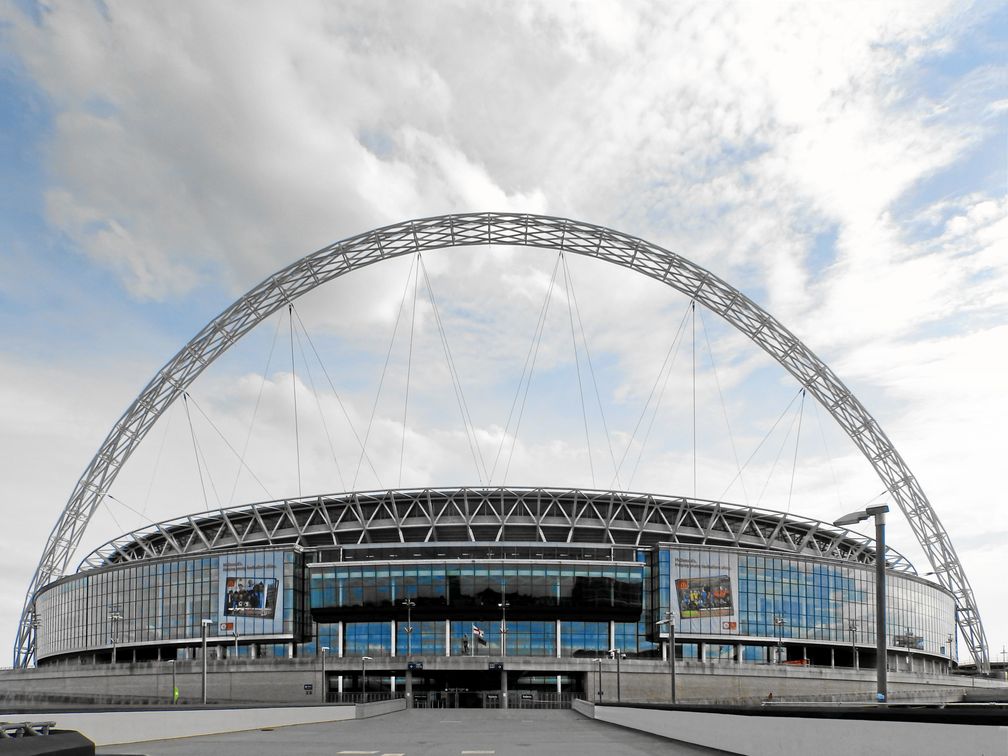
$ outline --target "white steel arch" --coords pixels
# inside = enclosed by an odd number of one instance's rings
[[[958,606],[957,621],[966,644],[981,670],[990,669],[987,642],[973,592],[949,537],[915,477],[874,418],[828,366],[782,324],[738,290],[699,265],[647,241],[600,226],[556,217],[491,212],[440,216],[402,222],[345,239],[306,256],[261,282],[211,321],[159,371],[117,421],[77,483],[51,533],[27,591],[14,648],[14,666],[27,667],[34,654],[34,596],[41,587],[62,576],[97,506],[123,465],[159,417],[212,362],[261,321],[305,293],[340,276],[376,262],[413,253],[460,246],[518,245],[579,254],[620,265],[662,282],[694,299],[743,333],[784,367],[822,404],[870,462],[910,524],[940,583],[954,594]]]

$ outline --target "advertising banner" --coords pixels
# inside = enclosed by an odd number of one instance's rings
[[[738,589],[737,584],[738,564],[737,555],[729,553],[703,550],[670,549],[670,605],[676,615],[676,627],[686,632],[698,632],[714,634],[736,634],[738,630]]]
[[[283,554],[279,552],[259,552],[224,556],[220,561],[220,603],[219,632],[240,635],[281,633],[283,626]]]

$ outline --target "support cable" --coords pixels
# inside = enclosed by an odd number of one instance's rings
[[[502,480],[502,484],[506,485],[511,462],[512,462],[520,427],[530,388],[546,322],[548,315],[549,305],[556,280],[560,262],[560,256],[558,255],[545,296],[541,316],[533,342],[534,349],[525,382],[525,388],[521,400],[510,449],[507,457]]]
[[[571,292],[575,313],[585,350],[586,360],[592,380],[597,405],[599,410],[610,458],[614,471],[614,478],[618,487],[622,487],[619,481],[619,469],[616,463],[612,441],[602,404],[595,371],[593,365],[576,294],[576,289],[573,285],[573,277],[570,273],[566,258],[563,262],[566,271],[572,282]]]
[[[154,467],[144,498],[142,509],[145,512],[149,503],[160,465],[164,448],[168,437],[174,412],[168,412],[165,426],[155,461]]]
[[[630,479],[627,486],[632,491],[632,484],[640,465],[658,413],[662,405],[664,395],[671,377],[675,361],[682,343],[683,328],[689,309],[687,309],[682,318],[672,343],[666,356],[668,363],[667,370],[664,363],[656,380],[660,379],[663,370],[665,377],[656,402],[654,406],[632,470]]]
[[[317,390],[310,364],[307,359],[300,336],[296,331],[298,350],[308,376],[309,386],[317,407],[320,418],[341,487],[346,490],[345,482],[326,420],[325,414],[321,403],[321,399]],[[299,318],[298,322],[302,329],[305,328]],[[307,331],[304,336],[307,338]]]
[[[801,392],[801,400],[799,408],[797,429],[791,478],[789,489],[786,513],[790,513],[790,509],[796,472],[797,460],[803,416],[803,410],[806,394],[804,387]]]
[[[421,256],[418,253],[419,267],[425,277],[425,287],[429,297],[442,345],[453,388],[466,435],[467,440],[481,486],[485,480],[489,485],[489,479],[485,462],[480,448],[475,424],[472,420],[468,404],[465,398],[460,377],[448,343],[447,334],[437,303],[428,272]]]
[[[124,533],[128,532],[125,527],[124,529],[107,503],[106,499],[111,497],[107,493],[102,497],[101,501],[110,517],[111,517],[119,533]]]
[[[145,520],[152,525],[157,525],[158,523],[153,519],[142,511],[139,511],[108,492],[105,492],[101,495],[105,498],[111,499],[133,513]],[[121,532],[127,532],[121,529]],[[111,515],[111,510],[108,511]]]
[[[235,479],[228,500],[228,507],[233,503],[244,462],[248,449],[264,390],[282,321],[282,319],[278,317],[263,373],[249,425],[239,459],[240,463],[235,475]]]
[[[786,445],[789,438],[794,427],[798,416],[796,412],[791,421],[772,464],[769,472],[757,499],[756,506],[758,507],[767,488]],[[800,388],[799,395],[803,395],[805,390]]]
[[[402,430],[398,477],[398,487],[402,488],[402,479],[407,427],[407,419],[413,348],[414,343],[415,320],[419,271],[419,263],[414,273],[414,280],[412,306],[410,325],[406,381],[404,396]],[[420,257],[418,252],[416,257]]]
[[[566,265],[564,265],[564,274],[565,296],[567,300],[570,329],[577,376],[580,402],[586,441],[586,447],[593,489],[596,488],[596,480],[594,468],[588,419],[586,409],[581,371],[574,325],[573,309],[571,299],[571,283]],[[565,253],[561,251],[559,256],[563,257]]]
[[[416,264],[416,256],[414,256],[406,279],[396,318],[394,323],[390,340],[371,411],[361,448],[361,455],[358,461],[351,487],[352,490],[356,490],[357,482],[362,464],[366,456],[366,449],[376,414],[378,404],[388,369],[391,355],[404,308],[411,278]],[[379,487],[383,488],[378,475],[369,457],[367,458],[370,468],[378,481]]]
[[[234,448],[220,429],[203,409],[191,394],[186,394],[187,398],[203,417],[217,434],[227,447],[238,460],[240,466],[247,470],[269,499],[275,498],[265,485],[255,474],[242,457]],[[213,485],[212,478],[211,479],[211,485]],[[208,469],[208,478],[209,476],[209,466]]]
[[[190,431],[193,448],[205,506],[205,511],[209,511],[209,505],[205,485],[203,479],[202,469],[200,465],[200,456],[194,430],[188,405],[188,393],[183,391],[183,401]]]
[[[781,413],[739,470],[729,483],[717,498],[718,500],[722,500],[727,492],[759,451],[796,400],[799,397],[801,389],[793,397]]]
[[[291,367],[295,442],[296,458],[297,488],[299,497],[302,496],[301,466],[300,451],[299,428],[297,400],[297,383],[295,367],[294,350],[294,340],[293,325],[294,321],[292,304],[288,304],[289,314],[290,336],[290,345]]]
[[[696,401],[696,331],[695,326],[696,322],[695,311],[695,299],[691,304],[691,363],[692,385],[692,446],[693,468],[693,498],[696,499],[697,495],[697,442]]]
[[[361,450],[361,457],[358,461],[357,473],[362,461],[366,460],[370,469],[374,475],[379,487],[383,486],[372,461],[365,451],[366,439],[362,441],[346,407],[342,401],[340,394],[336,389],[334,383],[325,366],[318,351],[297,310],[294,308],[294,314],[311,350],[315,357],[348,425],[354,438]],[[356,475],[355,473],[354,486],[356,483]]]
[[[718,375],[711,344],[703,315],[703,308],[701,308],[699,315],[703,333],[707,347],[713,374],[721,406],[724,419],[728,430],[729,438],[734,460],[738,471],[738,479],[742,488],[745,501],[747,506],[749,505],[749,498],[742,474],[735,441]]]
[[[664,388],[667,384],[678,352],[684,327],[689,310],[688,306],[681,319],[658,372],[653,383],[649,394],[642,408],[630,437],[624,450],[617,467],[617,473],[622,470],[626,459],[643,421],[647,414],[660,382],[663,386],[660,394],[664,394]],[[638,454],[634,470],[638,468],[643,452],[643,444]],[[652,414],[652,424],[661,401],[660,396]],[[613,485],[617,480],[614,476]],[[661,378],[665,376],[663,384]],[[651,429],[649,423],[648,434]],[[631,480],[635,476],[631,474]]]
[[[489,480],[493,480],[513,417],[529,367],[533,352],[537,348],[541,325],[544,320],[545,315],[560,259],[559,255],[553,273],[542,304],[537,321],[515,393],[493,463],[490,471]]]
[[[838,481],[834,464],[833,458],[827,443],[821,418],[818,408],[818,402],[812,402],[813,411],[817,424],[821,440],[826,454],[831,475],[833,481],[835,494],[837,499],[838,508],[842,510],[844,509]]]

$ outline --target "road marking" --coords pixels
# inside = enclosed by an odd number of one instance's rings
[[[461,750],[461,756],[494,755],[496,751],[492,750]]]
[[[381,755],[384,756],[405,756],[405,753],[385,753]]]
[[[350,751],[345,750],[343,751],[337,752],[337,756],[373,756],[378,754],[380,752],[371,750],[367,751],[350,750]]]

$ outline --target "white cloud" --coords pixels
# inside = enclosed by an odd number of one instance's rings
[[[963,510],[946,502],[994,499],[998,419],[1008,414],[1000,398],[1008,265],[1005,199],[981,183],[905,208],[904,199],[989,140],[1005,111],[994,65],[979,66],[938,93],[919,87],[937,57],[960,48],[987,11],[948,3],[604,5],[589,2],[425,6],[131,5],[47,5],[38,25],[15,9],[5,39],[57,111],[47,146],[46,221],[97,267],[111,272],[134,300],[157,300],[168,313],[195,290],[239,292],[305,252],[384,223],[447,211],[518,210],[569,215],[641,235],[703,263],[766,306],[836,368],[878,416],[921,477],[953,536],[976,534],[997,503]],[[495,450],[555,258],[529,251],[473,249],[425,255],[485,454]],[[628,438],[687,303],[650,280],[579,260],[570,261],[613,437]],[[141,380],[121,379],[118,362],[80,365],[60,356],[58,336],[38,325],[40,338],[52,340],[54,372],[88,372],[72,395],[32,375],[39,367],[13,355],[11,389],[25,397],[25,412],[10,419],[4,447],[23,446],[49,462],[37,527],[42,533],[94,446],[61,436],[58,407],[94,406],[76,422],[94,442]],[[410,264],[404,260],[357,273],[303,299],[297,307],[319,342],[357,428],[364,428]],[[573,388],[566,302],[556,290],[510,480],[587,484],[579,400]],[[204,377],[193,392],[230,439],[242,439],[261,384],[260,438],[248,460],[274,494],[291,493],[291,377],[279,357],[262,384],[262,355],[249,351]],[[436,325],[421,291],[404,484],[472,482],[473,467],[454,398],[434,391],[447,380]],[[710,318],[718,373],[743,460],[796,390],[759,354]],[[692,459],[682,443],[691,387],[682,354],[634,486],[672,493],[690,492]],[[157,480],[177,480],[177,488],[155,486],[151,512],[176,514],[203,504],[186,424],[176,417]],[[405,357],[397,347],[369,446],[384,485],[398,476]],[[699,461],[701,493],[717,494],[735,471],[721,428],[720,403],[703,350],[698,383],[710,457]],[[338,476],[301,372],[304,489],[336,490]],[[794,511],[826,517],[837,507],[828,454],[805,439],[809,468],[796,477]],[[843,498],[853,505],[878,492],[863,460],[829,434]],[[158,447],[152,435],[120,481],[123,501],[145,500]],[[322,399],[344,476],[357,452],[331,396]],[[205,452],[219,470],[218,493],[230,489],[235,458],[204,426]],[[774,462],[772,453],[746,470],[748,495],[755,500]],[[592,408],[592,447],[602,483],[609,451]],[[782,502],[790,486],[780,462],[764,501]],[[48,429],[38,443],[23,444],[32,417]],[[16,477],[7,498],[29,496],[28,477]],[[264,495],[244,474],[238,501]],[[1008,606],[987,592],[983,606]],[[122,525],[143,521],[120,509]],[[95,328],[126,327],[95,318]]]

